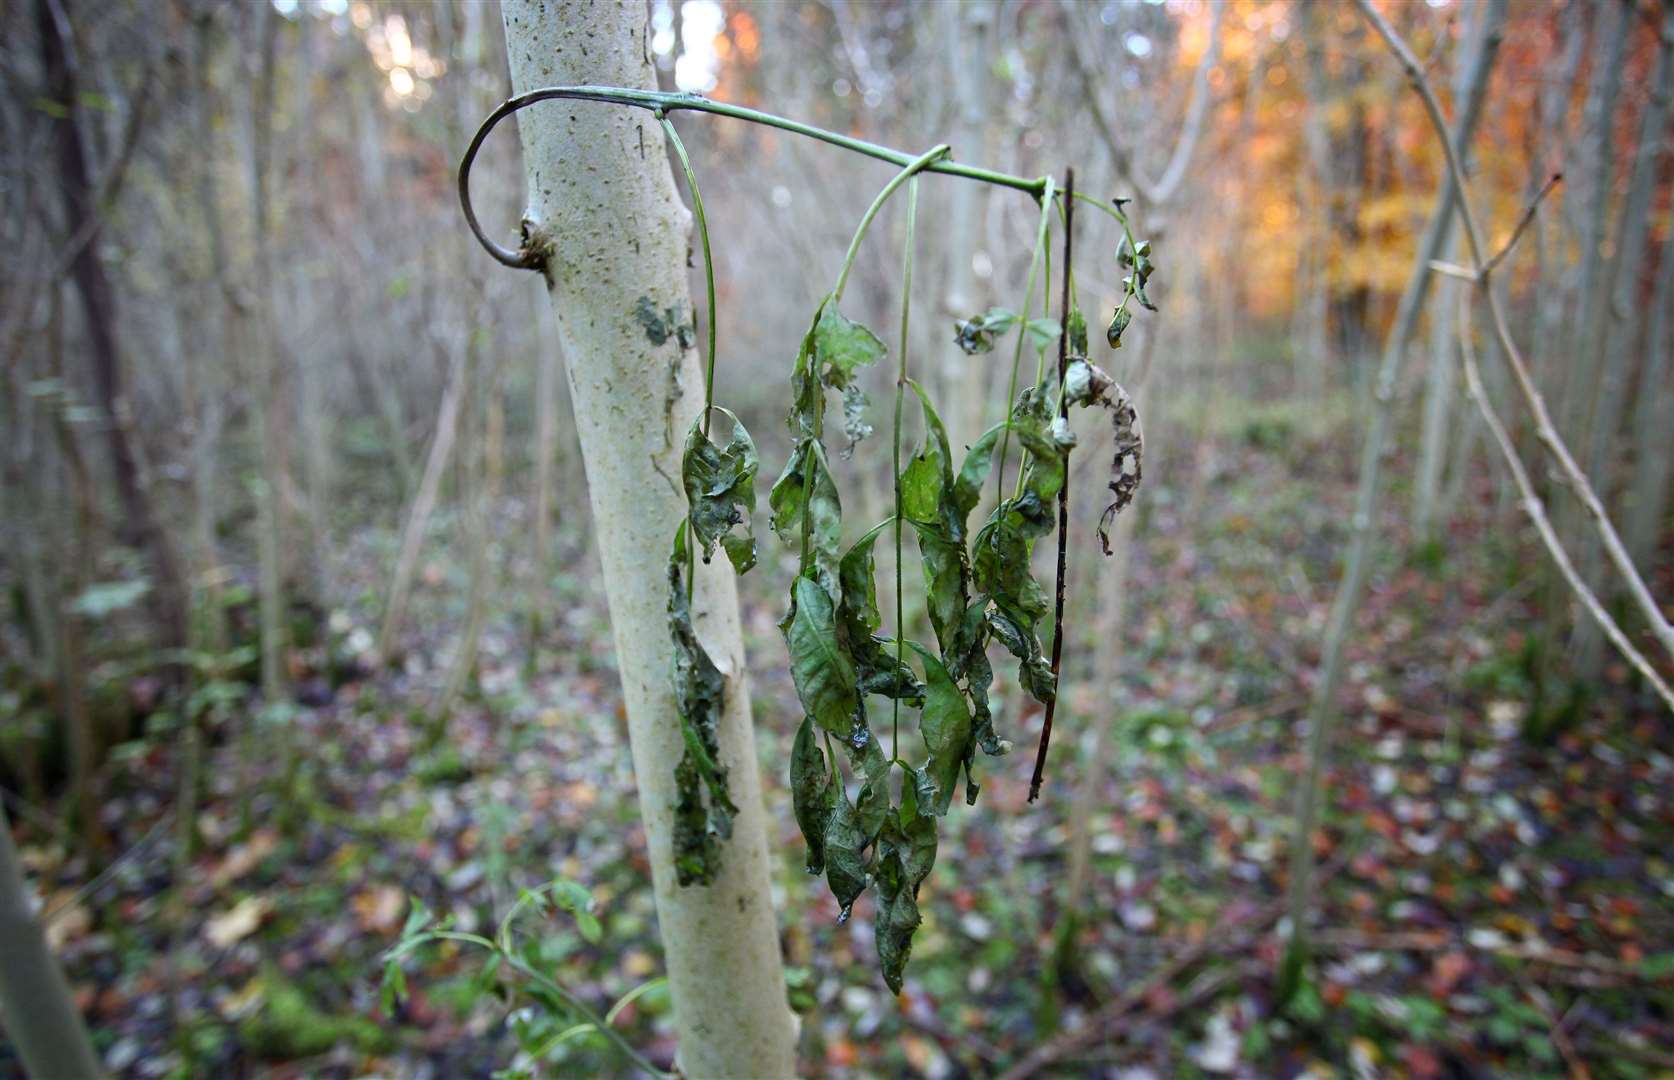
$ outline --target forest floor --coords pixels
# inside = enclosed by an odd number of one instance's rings
[[[806,877],[784,777],[797,712],[778,637],[774,566],[746,578],[746,638],[754,666],[759,754],[778,832],[775,892],[809,1076],[988,1076],[1050,1046],[1041,1075],[1078,1076],[1658,1076],[1674,1067],[1674,779],[1669,725],[1611,667],[1608,690],[1564,713],[1535,704],[1527,641],[1538,553],[1473,542],[1471,562],[1380,563],[1354,638],[1330,776],[1314,973],[1282,1012],[1275,1005],[1277,923],[1306,702],[1352,486],[1340,454],[1297,452],[1291,460],[1239,445],[1237,466],[1152,501],[1136,553],[1121,701],[1071,671],[1044,802],[1025,803],[1029,752],[982,761],[983,798],[948,815],[902,996],[890,996],[876,972],[868,899],[844,925],[822,883]],[[429,566],[415,603],[408,652],[396,670],[330,685],[327,657],[368,649],[392,536],[368,532],[338,558],[355,585],[322,646],[293,657],[305,704],[256,726],[237,703],[213,734],[184,913],[171,906],[175,746],[167,731],[124,746],[105,768],[105,822],[123,859],[110,872],[80,856],[38,816],[12,815],[27,866],[52,912],[51,931],[106,1060],[117,1075],[487,1077],[570,1026],[515,996],[478,950],[453,942],[423,947],[405,960],[406,1000],[381,995],[382,953],[399,939],[413,896],[463,930],[490,931],[523,889],[560,876],[590,891],[597,927],[562,912],[527,915],[518,924],[552,977],[601,1011],[660,972],[659,948],[607,620],[585,536],[568,535],[557,612],[527,664],[526,626],[505,607],[486,627],[479,681],[432,748],[425,732],[460,617],[462,569]],[[1094,873],[1072,936],[1063,892],[1078,741],[1093,722],[1113,724],[1115,754],[1091,829]],[[619,1013],[616,1025],[652,1060],[667,1064],[673,1049],[667,995],[654,983]],[[627,1075],[598,1036],[572,1032],[545,1057],[550,1076]],[[1017,718],[1003,684],[1001,723],[1020,748],[1032,748],[1040,716]],[[172,1038],[174,1009],[191,1023],[189,1039]],[[0,1047],[0,1076],[18,1068]]]

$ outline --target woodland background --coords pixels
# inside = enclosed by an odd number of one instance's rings
[[[649,41],[665,83],[914,151],[946,140],[959,160],[1029,176],[1075,167],[1078,189],[1124,198],[1160,269],[1123,348],[1094,356],[1137,398],[1146,436],[1145,482],[1107,561],[1094,538],[1104,455],[1076,457],[1064,698],[1044,801],[1025,805],[1027,752],[992,763],[980,807],[948,820],[904,994],[892,999],[875,974],[867,910],[837,926],[833,901],[806,878],[783,775],[798,714],[776,621],[790,556],[767,542],[763,568],[742,581],[762,769],[777,835],[774,898],[812,1075],[987,1076],[1050,1044],[1061,1075],[1667,1075],[1674,1066],[1674,773],[1668,711],[1589,620],[1550,562],[1459,373],[1465,344],[1581,573],[1666,679],[1672,670],[1612,574],[1579,502],[1542,459],[1535,428],[1468,283],[1438,273],[1405,336],[1396,312],[1444,176],[1441,149],[1398,65],[1352,5],[1314,2],[652,2]],[[658,975],[657,941],[597,559],[562,369],[538,277],[499,268],[468,237],[453,186],[463,144],[508,87],[499,12],[474,2],[18,0],[0,5],[0,588],[0,784],[18,861],[106,1065],[116,1075],[487,1076],[568,1026],[536,1009],[508,1010],[470,955],[424,952],[401,1005],[380,998],[381,961],[416,897],[467,926],[490,926],[521,889],[560,874],[591,892],[593,921],[546,920],[540,946],[556,977],[602,1007]],[[1494,278],[1540,390],[1667,617],[1674,586],[1670,523],[1674,12],[1650,0],[1478,3],[1384,4],[1450,108],[1482,102],[1468,150],[1472,193],[1496,250],[1553,175],[1562,174]],[[702,181],[717,262],[721,390],[778,471],[790,357],[885,166],[765,129],[686,112],[675,119]],[[953,320],[1021,301],[1037,210],[1026,196],[932,175],[921,184],[913,357],[961,444],[1001,413],[1003,351],[970,358],[953,346]],[[1283,894],[1312,695],[1354,523],[1358,463],[1378,406],[1380,355],[1400,338],[1387,397],[1394,425],[1370,532],[1367,595],[1347,630],[1317,852],[1316,975],[1280,1010],[1271,904]],[[897,317],[901,213],[890,206],[855,271],[848,314],[881,328]],[[523,194],[516,139],[497,133],[475,170],[473,198],[490,233],[512,236]],[[1090,213],[1077,225],[1082,301],[1103,320],[1121,295],[1114,234]],[[888,516],[888,439],[873,438],[854,457],[854,521]],[[654,1060],[670,1057],[666,996],[653,984],[617,1023]],[[585,1033],[543,1056],[552,1075],[612,1074],[621,1064]],[[1003,733],[1031,748],[1041,719],[1001,682]],[[1468,63],[1504,17],[1491,69]],[[1469,264],[1456,229],[1439,258]]]

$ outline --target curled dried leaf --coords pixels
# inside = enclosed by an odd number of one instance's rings
[[[1114,497],[1101,516],[1098,533],[1104,553],[1110,556],[1109,530],[1116,516],[1132,502],[1142,478],[1143,438],[1136,410],[1128,393],[1097,366],[1078,360],[1067,369],[1065,381],[1065,393],[1070,403],[1089,407],[1098,406],[1111,410],[1114,453],[1112,464],[1112,478],[1108,486]]]

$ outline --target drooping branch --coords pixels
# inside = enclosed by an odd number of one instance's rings
[[[1519,389],[1534,417],[1538,439],[1558,466],[1560,476],[1577,497],[1594,522],[1609,557],[1626,584],[1628,591],[1668,655],[1674,658],[1674,627],[1666,618],[1633,562],[1599,497],[1552,422],[1544,398],[1535,384],[1512,334],[1500,300],[1491,287],[1492,262],[1485,255],[1481,229],[1466,184],[1464,169],[1434,92],[1420,64],[1406,43],[1369,0],[1355,0],[1357,7],[1400,62],[1421,101],[1443,147],[1449,172],[1457,188],[1458,207],[1464,223],[1477,285],[1487,305],[1505,357]]]

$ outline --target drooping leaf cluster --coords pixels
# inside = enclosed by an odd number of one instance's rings
[[[1017,661],[1019,686],[1042,705],[1054,701],[1058,681],[1039,637],[1052,605],[1030,568],[1034,545],[1056,528],[1055,508],[1075,441],[1058,402],[1113,410],[1117,447],[1114,515],[1131,497],[1139,472],[1138,424],[1124,392],[1087,361],[1087,321],[1075,307],[1063,329],[1053,318],[1029,319],[999,308],[956,324],[955,344],[970,356],[991,351],[998,337],[1016,328],[1041,353],[1063,334],[1073,359],[1062,387],[1046,381],[1022,391],[1005,419],[984,432],[956,464],[945,427],[924,389],[901,373],[919,401],[925,433],[922,445],[899,465],[896,514],[844,548],[842,504],[825,441],[828,391],[838,397],[845,458],[872,431],[860,376],[888,352],[876,333],[842,314],[836,291],[822,299],[798,348],[791,372],[790,455],[768,495],[772,529],[800,558],[781,629],[802,711],[789,764],[793,809],[806,843],[807,872],[824,875],[845,920],[863,892],[874,892],[877,951],[885,983],[899,992],[920,915],[917,893],[936,861],[937,819],[947,814],[962,775],[966,802],[974,805],[980,790],[974,775],[975,751],[999,756],[1012,748],[995,730],[989,645],[999,644]],[[696,423],[688,434],[681,474],[690,510],[676,537],[669,569],[669,626],[674,645],[674,687],[686,750],[676,773],[675,865],[681,885],[713,882],[735,812],[715,736],[725,703],[726,681],[691,629],[689,575],[698,554],[707,562],[720,546],[740,574],[754,566],[757,552],[750,522],[759,465],[754,445],[737,418],[721,409],[734,426],[724,448]],[[925,584],[925,613],[935,644],[883,636],[876,582],[876,540],[891,524],[914,535]],[[1013,437],[1025,453],[1011,498],[1001,498],[974,533],[970,518]],[[896,718],[911,709],[922,750],[915,754],[893,741],[887,753],[867,714],[870,698],[884,698]],[[1138,259],[1128,258],[1128,297],[1147,307],[1148,244]]]

